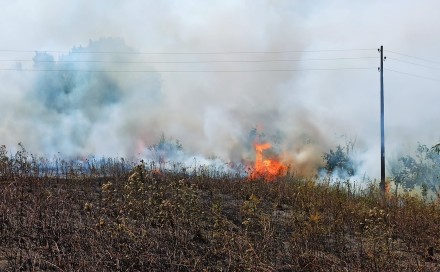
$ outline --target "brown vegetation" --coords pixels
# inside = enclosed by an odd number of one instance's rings
[[[4,160],[2,166],[0,189],[0,271],[204,271],[438,271],[440,267],[440,209],[438,204],[425,202],[420,198],[406,194],[384,201],[374,185],[365,190],[354,190],[348,183],[330,184],[288,175],[270,183],[259,180],[251,181],[237,177],[213,177],[207,171],[194,175],[149,171],[143,163],[126,173],[120,165],[107,162],[107,172],[64,175],[60,177],[39,175],[32,171],[7,172],[10,161]]]

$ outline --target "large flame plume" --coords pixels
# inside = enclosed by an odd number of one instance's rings
[[[269,159],[264,159],[263,155],[263,151],[271,148],[271,143],[263,143],[261,144],[255,144],[255,154],[256,152],[254,168],[250,175],[250,179],[255,179],[262,178],[269,182],[274,181],[277,177],[285,175],[287,170],[286,166],[278,160],[273,158]]]

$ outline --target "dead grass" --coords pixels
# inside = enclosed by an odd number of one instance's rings
[[[208,271],[438,271],[440,267],[440,209],[438,205],[407,194],[384,201],[374,186],[364,191],[355,191],[343,183],[338,184],[318,183],[314,180],[288,176],[271,183],[230,177],[178,174],[148,171],[141,165],[129,173],[124,173],[90,176],[39,177],[30,175],[15,176],[0,183],[0,271]]]

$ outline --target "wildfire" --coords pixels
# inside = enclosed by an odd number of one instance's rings
[[[279,161],[274,159],[263,159],[263,151],[271,148],[271,143],[264,143],[262,144],[255,144],[255,149],[256,155],[254,168],[250,176],[251,179],[263,178],[267,181],[273,181],[279,176],[285,175],[287,167]]]

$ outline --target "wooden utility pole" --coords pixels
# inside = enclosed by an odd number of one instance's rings
[[[383,193],[385,193],[385,150],[384,117],[384,92],[383,71],[384,71],[383,66],[384,57],[383,54],[383,46],[381,46],[379,50],[380,52],[380,104],[380,108],[381,112],[380,116],[381,134],[381,175],[380,188]]]

